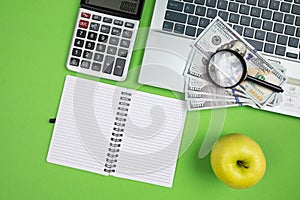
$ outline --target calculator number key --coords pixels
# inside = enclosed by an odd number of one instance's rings
[[[97,38],[97,33],[93,32],[89,32],[87,38],[91,40],[96,40]]]
[[[87,41],[85,45],[85,48],[91,50],[93,50],[95,46],[95,43],[93,42]]]
[[[80,66],[79,65],[80,60],[76,58],[71,58],[70,61],[70,65],[78,67],[76,66]]]
[[[86,36],[87,31],[79,29],[78,28],[76,36],[81,38],[85,38]]]
[[[83,58],[87,59],[91,59],[93,54],[92,52],[88,51],[84,51],[83,56]]]
[[[98,40],[99,42],[106,43],[108,39],[108,36],[106,35],[100,34]]]
[[[102,62],[104,57],[104,55],[103,54],[95,53],[94,58],[94,60],[98,62]]]
[[[124,69],[126,60],[125,59],[117,58],[116,60],[116,64],[114,70],[113,75],[120,76],[124,75],[123,74]]]
[[[85,61],[84,59],[81,63],[80,67],[82,68],[89,69],[90,67],[90,61]]]
[[[72,51],[72,55],[78,57],[80,57],[82,53],[82,50],[80,49],[74,48]]]
[[[74,46],[81,47],[83,47],[84,44],[84,40],[79,39],[75,39]]]

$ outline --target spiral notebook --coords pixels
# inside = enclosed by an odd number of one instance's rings
[[[118,177],[155,184],[168,187],[172,187],[177,160],[179,148],[186,115],[186,102],[179,100],[160,96],[102,83],[71,76],[67,76],[65,82],[57,117],[47,157],[48,162],[105,175]]]

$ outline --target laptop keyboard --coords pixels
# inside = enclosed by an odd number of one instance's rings
[[[285,0],[283,1],[273,0],[191,0],[169,0],[168,2],[162,29],[169,32],[194,38],[198,36],[216,16],[219,16],[258,50],[270,55],[274,55],[296,61],[300,61],[300,57],[299,53],[300,47],[300,0]]]

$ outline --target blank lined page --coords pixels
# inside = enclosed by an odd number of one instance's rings
[[[119,92],[113,86],[71,76],[67,76],[59,108],[58,114],[53,133],[47,160],[49,162],[89,171],[101,174],[104,174],[104,164],[109,146],[115,113],[115,107],[119,97]]]
[[[177,160],[186,114],[186,103],[179,100],[131,90],[132,96],[129,108],[124,135],[122,139],[121,149],[118,160],[115,176],[141,181],[168,187],[172,186]]]

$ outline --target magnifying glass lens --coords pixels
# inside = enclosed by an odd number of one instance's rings
[[[241,82],[244,78],[244,72],[245,68],[243,64],[239,58],[232,52],[228,51],[222,51],[215,53],[210,59],[208,65],[208,74],[212,81],[217,85],[226,88],[230,88],[234,87]]]

